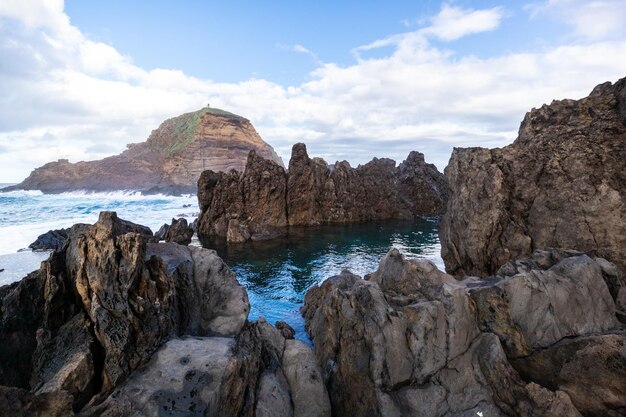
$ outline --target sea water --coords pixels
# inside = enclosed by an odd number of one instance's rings
[[[295,328],[298,339],[307,340],[303,321],[299,311],[307,289],[346,269],[361,276],[376,270],[380,261],[391,248],[396,248],[407,257],[430,259],[442,270],[436,218],[421,218],[414,221],[394,221],[288,229],[285,236],[273,240],[238,244],[227,244],[223,242],[205,242],[206,246],[216,251],[236,274],[240,283],[246,287],[251,304],[250,320],[263,316],[268,322],[285,321]],[[0,286],[19,280],[38,266],[50,254],[45,252],[22,251],[41,234],[51,229],[67,228],[76,223],[96,223],[100,211],[116,211],[120,218],[148,226],[155,232],[163,223],[169,223],[173,217],[186,217],[190,222],[197,216],[198,208],[196,196],[143,195],[131,192],[96,193],[74,192],[51,195],[33,191],[0,192],[0,270]],[[193,244],[200,245],[195,238]]]

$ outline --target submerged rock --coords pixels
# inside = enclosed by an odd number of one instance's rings
[[[198,183],[198,198],[201,211],[198,221],[198,234],[201,239],[224,238],[230,242],[240,243],[249,240],[269,239],[281,235],[286,225],[307,226],[329,223],[342,223],[389,219],[412,219],[417,216],[438,214],[442,212],[447,198],[447,186],[443,175],[438,172],[434,165],[425,163],[423,155],[412,151],[407,160],[398,166],[391,159],[375,159],[365,165],[353,168],[346,162],[338,162],[331,168],[320,158],[309,158],[304,144],[296,144],[293,148],[288,172],[278,165],[251,152],[244,172],[218,173],[205,170]]]
[[[559,258],[557,250],[551,263],[538,267],[532,259],[518,263],[528,269],[483,280],[470,277],[461,282],[438,270],[431,262],[424,260],[407,261],[394,248],[381,262],[379,269],[363,279],[346,271],[309,290],[306,295],[302,313],[328,388],[334,416],[398,416],[411,415],[430,416],[501,415],[534,416],[557,415],[562,416],[597,415],[600,409],[608,415],[626,404],[625,397],[618,400],[622,384],[613,380],[595,381],[596,391],[611,394],[605,403],[587,399],[584,391],[570,386],[565,382],[546,383],[551,371],[543,371],[533,355],[556,348],[567,338],[584,338],[591,334],[606,334],[619,327],[614,302],[603,277],[600,259],[573,252]],[[580,366],[580,381],[591,383],[594,375],[604,374],[621,379],[621,369],[626,369],[626,356],[615,355],[617,346],[612,339],[599,339],[598,343],[613,358],[612,371],[592,370]]]
[[[587,252],[592,251],[618,265],[626,273],[626,130],[626,78],[613,84],[607,83],[597,86],[588,97],[578,100],[559,100],[528,112],[519,129],[519,135],[513,144],[503,148],[455,148],[445,172],[450,188],[450,197],[445,215],[441,222],[440,237],[446,269],[455,276],[471,275],[486,276],[494,273],[506,262],[530,255],[534,250],[549,247],[569,248]]]

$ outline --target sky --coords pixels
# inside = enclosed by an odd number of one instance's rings
[[[164,120],[209,104],[249,118],[263,139],[273,146],[286,163],[293,143],[306,142],[310,156],[321,156],[329,162],[346,159],[354,166],[376,157],[388,157],[400,162],[414,149],[443,171],[454,147],[499,147],[512,143],[526,111],[557,99],[586,97],[595,85],[626,77],[626,0],[432,1],[246,1],[154,0],[149,2],[106,0],[0,0],[0,182],[19,182],[38,166],[63,157],[75,161],[99,159],[123,151],[128,143],[141,142]]]

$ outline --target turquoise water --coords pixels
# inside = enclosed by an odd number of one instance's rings
[[[269,241],[253,242],[242,244],[227,244],[216,242],[205,242],[205,246],[214,249],[237,274],[237,278],[247,289],[251,304],[250,320],[262,316],[271,323],[281,320],[287,322],[296,330],[297,338],[307,341],[303,320],[299,311],[308,288],[346,269],[361,276],[376,270],[381,259],[393,246],[410,258],[426,258],[432,260],[439,268],[443,269],[437,232],[437,218],[425,218],[412,222],[380,222],[363,224],[326,226],[305,228],[291,228],[285,237]]]

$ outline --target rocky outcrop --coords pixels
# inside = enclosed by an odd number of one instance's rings
[[[82,416],[105,416],[133,415],[138,417],[159,415],[162,411],[169,415],[193,415],[222,417],[257,416],[330,417],[330,405],[313,352],[303,342],[284,339],[276,329],[262,319],[249,325],[235,338],[220,337],[175,339],[168,342],[155,354],[148,364],[139,369],[101,404],[84,410]]]
[[[302,226],[390,219],[412,219],[420,215],[432,215],[442,213],[447,197],[447,184],[434,165],[425,163],[423,155],[413,151],[406,160],[398,166],[391,159],[375,159],[365,165],[353,168],[345,161],[329,166],[320,158],[309,158],[304,144],[295,144],[287,173],[278,165],[251,152],[244,172],[216,173],[208,170],[201,175],[198,185],[198,198],[201,211],[198,222],[198,234],[201,239],[226,238],[230,243],[271,238],[280,235],[285,225]]]
[[[208,107],[167,120],[151,133],[146,142],[130,144],[126,150],[120,154],[96,161],[70,163],[67,159],[48,163],[36,169],[21,183],[8,189],[40,190],[46,193],[55,193],[73,190],[107,191],[116,190],[135,190],[147,193],[195,193],[198,179],[201,172],[207,169],[226,172],[232,169],[243,170],[249,150],[255,150],[259,154],[282,165],[282,161],[268,144],[264,142],[247,119],[221,110]]]
[[[177,243],[183,245],[188,245],[191,241],[195,230],[190,226],[185,218],[179,218],[178,220],[173,218],[170,225],[165,224],[155,233],[155,237],[160,241],[161,240]]]
[[[483,281],[470,277],[460,281],[438,270],[431,262],[424,260],[405,260],[394,248],[381,262],[379,269],[363,279],[346,271],[309,290],[306,295],[302,313],[328,388],[334,415],[400,416],[405,415],[437,416],[488,415],[543,416],[614,415],[626,405],[625,397],[621,396],[626,357],[619,353],[620,341],[611,336],[620,327],[614,302],[602,273],[604,260],[571,251],[552,251],[550,256],[538,252],[534,258],[506,265],[497,276]],[[582,351],[590,335],[596,335],[594,350],[605,352],[596,361],[606,363],[595,369],[582,366],[585,354],[569,354]],[[589,396],[582,387],[582,383],[593,384],[594,395]],[[574,342],[577,346],[565,352],[560,345]],[[581,380],[573,382],[573,369],[577,369]],[[546,371],[541,366],[556,357]]]
[[[293,330],[285,322],[275,328],[261,319],[253,323],[246,321],[250,307],[245,289],[238,284],[235,275],[213,251],[197,247],[187,247],[172,242],[158,243],[148,228],[121,220],[115,214],[104,212],[95,225],[71,229],[66,243],[34,272],[20,282],[0,288],[0,415],[72,416],[76,412],[83,416],[151,416],[155,415],[266,416],[284,415],[297,417],[330,416],[330,403],[314,354],[307,345],[293,339]]]
[[[32,273],[22,281],[0,288],[0,339],[0,384],[30,389],[37,393],[65,391],[73,395],[74,408],[79,409],[96,395],[104,395],[122,382],[168,339],[181,335],[212,335],[233,336],[239,333],[247,318],[249,305],[245,289],[238,284],[234,275],[214,252],[200,248],[190,248],[171,243],[156,244],[148,228],[118,219],[115,213],[102,213],[97,223],[70,235],[66,245],[43,262],[40,270]]]
[[[588,97],[578,100],[559,100],[528,112],[519,129],[519,136],[512,145],[498,149],[456,148],[445,171],[451,189],[446,214],[441,222],[440,236],[446,269],[455,276],[472,275],[486,276],[495,273],[505,262],[530,255],[534,250],[549,247],[571,248],[582,251],[592,251],[616,264],[624,272],[626,267],[626,78],[613,84],[607,83],[597,86]]]
[[[69,228],[51,230],[43,234],[38,236],[36,240],[27,247],[33,251],[48,250],[58,250],[62,248],[67,240],[69,235],[73,233],[77,233],[79,229],[83,229],[89,226],[85,224],[76,224]]]

